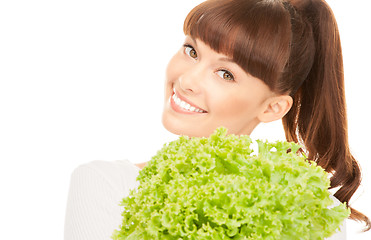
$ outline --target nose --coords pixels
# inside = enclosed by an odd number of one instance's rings
[[[203,67],[202,64],[198,63],[199,64],[195,64],[191,67],[190,67],[184,72],[179,76],[179,85],[181,89],[185,92],[190,93],[197,94],[201,91],[202,87],[202,83],[205,76],[205,72]]]

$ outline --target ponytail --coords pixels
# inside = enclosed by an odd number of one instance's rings
[[[339,34],[335,18],[329,6],[323,0],[293,1],[289,2],[310,24],[315,48],[312,68],[298,90],[293,95],[293,107],[282,120],[287,140],[298,142],[304,145],[310,160],[314,161],[332,175],[330,188],[338,188],[335,197],[348,205],[350,199],[360,185],[361,179],[360,167],[350,152],[348,141],[346,107],[344,85],[343,62]],[[365,232],[371,228],[370,220],[366,216],[349,206],[351,210],[350,219],[362,221],[366,224]]]

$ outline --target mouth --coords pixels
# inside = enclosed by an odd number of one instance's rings
[[[174,88],[173,90],[173,94],[171,97],[170,101],[173,108],[176,111],[184,113],[208,113],[205,110],[197,106],[178,94],[176,92]]]

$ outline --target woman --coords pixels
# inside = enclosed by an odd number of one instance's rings
[[[250,134],[259,123],[282,119],[287,140],[301,143],[305,148],[308,156],[331,174],[331,188],[338,188],[334,195],[338,202],[348,202],[360,184],[360,170],[348,147],[341,45],[335,19],[328,5],[322,0],[289,1],[273,0],[208,0],[193,9],[186,18],[184,25],[185,41],[183,46],[174,56],[168,65],[165,86],[165,100],[163,114],[163,125],[172,133],[192,136],[209,136],[218,126],[225,126],[232,134]],[[145,163],[135,166],[128,161],[118,162],[94,162],[78,167],[72,176],[69,200],[66,219],[65,239],[109,239],[113,230],[119,226],[121,219],[118,202],[129,193],[129,189],[136,187],[135,178]],[[370,226],[370,220],[361,213],[353,209],[349,218],[365,222],[368,230]],[[344,229],[329,239],[345,239]]]

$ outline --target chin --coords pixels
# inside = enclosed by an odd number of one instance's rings
[[[164,112],[162,119],[162,123],[165,129],[174,134],[179,135],[183,135],[191,137],[207,137],[213,132],[211,131],[208,135],[205,130],[204,128],[200,129],[199,128],[195,128],[195,126],[185,126],[184,123],[181,123],[174,120],[174,121],[170,119],[169,118]]]
[[[169,120],[168,117],[165,116],[165,114],[163,114],[162,121],[162,123],[165,129],[170,132],[177,135],[183,135],[192,136],[189,133],[189,131],[183,131],[185,130],[180,127],[181,124],[177,124],[173,121]]]

